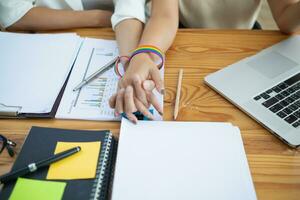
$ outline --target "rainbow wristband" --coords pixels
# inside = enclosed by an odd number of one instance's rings
[[[159,69],[161,69],[164,64],[164,57],[162,51],[158,48],[154,46],[150,45],[144,45],[140,46],[133,51],[129,59],[129,63],[133,57],[139,54],[144,53],[151,53],[157,55],[161,60],[161,64],[159,65]]]

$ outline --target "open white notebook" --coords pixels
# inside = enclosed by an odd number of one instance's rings
[[[141,121],[136,126],[123,118],[121,127],[112,193],[112,200],[180,200],[184,199],[193,200],[255,200],[256,196],[239,129],[228,123],[183,122]]]

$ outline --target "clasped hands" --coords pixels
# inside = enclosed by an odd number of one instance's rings
[[[110,107],[115,109],[115,115],[118,116],[123,113],[125,113],[128,119],[134,123],[137,123],[138,119],[133,113],[137,111],[141,112],[143,115],[152,120],[155,119],[153,115],[149,110],[150,104],[162,115],[163,110],[159,102],[153,92],[155,88],[159,93],[164,94],[164,85],[157,65],[150,56],[149,54],[139,54],[131,59],[126,68],[125,74],[120,80],[118,84],[118,88],[116,93],[110,98],[109,103]]]

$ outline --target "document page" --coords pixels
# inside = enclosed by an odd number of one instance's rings
[[[18,108],[18,113],[48,113],[50,112],[59,93],[70,71],[75,58],[80,46],[81,38],[74,33],[60,34],[24,34],[0,32],[0,110]]]
[[[132,124],[127,120],[123,118],[121,126],[112,192],[112,200],[154,200],[180,200],[184,199],[193,200],[205,199],[214,200],[255,200],[256,196],[241,136],[239,129],[228,123],[186,122],[144,121],[139,121],[137,125]]]

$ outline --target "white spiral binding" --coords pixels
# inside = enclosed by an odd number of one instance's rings
[[[108,135],[108,138],[105,138],[104,144],[105,148],[103,155],[101,151],[101,154],[99,159],[100,165],[100,169],[97,169],[95,182],[93,187],[91,199],[94,200],[98,200],[100,196],[101,191],[103,184],[103,180],[105,175],[106,169],[108,163],[108,159],[110,152],[112,140],[112,135],[111,131]],[[103,156],[102,162],[101,159],[101,156],[102,154]]]

